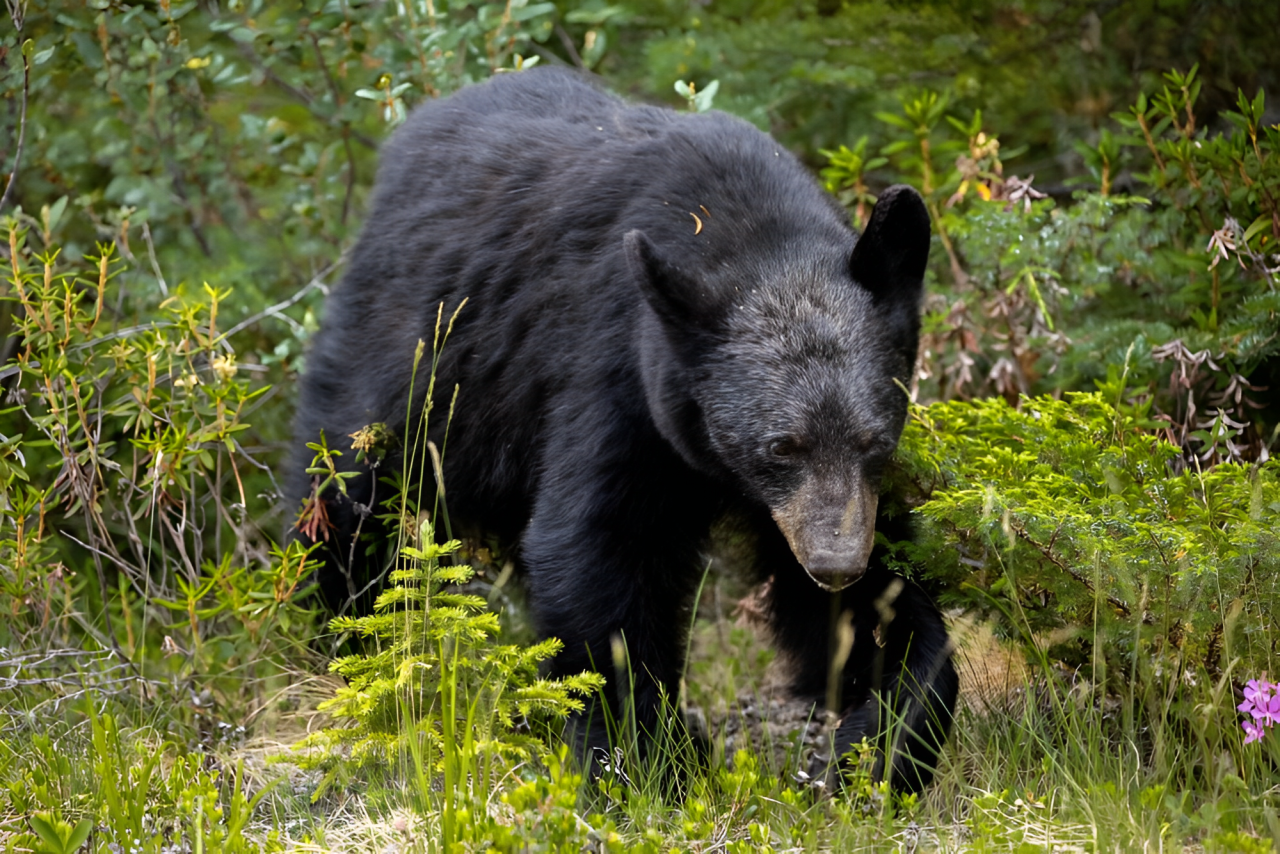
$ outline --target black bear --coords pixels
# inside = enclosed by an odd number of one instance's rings
[[[424,406],[426,362],[413,377],[414,348],[466,299],[439,363],[433,441],[441,447],[450,395],[459,386],[442,472],[452,524],[496,535],[512,545],[541,632],[564,641],[553,674],[598,669],[616,686],[612,639],[626,643],[634,686],[631,711],[642,731],[653,732],[664,693],[675,697],[685,652],[684,632],[710,526],[728,513],[747,521],[756,535],[759,578],[769,578],[769,616],[776,643],[792,662],[794,690],[817,699],[828,695],[833,616],[850,611],[855,638],[837,687],[844,713],[838,747],[872,737],[894,757],[886,772],[897,789],[914,791],[927,784],[952,719],[957,683],[944,623],[928,596],[872,559],[879,483],[905,422],[930,232],[928,211],[914,190],[895,186],[882,194],[860,238],[842,209],[780,144],[738,118],[629,105],[568,71],[541,69],[496,77],[418,109],[384,146],[371,212],[309,355],[302,386],[290,497],[302,501],[315,487],[304,471],[321,429],[331,446],[373,422],[400,436]],[[380,535],[369,509],[378,499],[376,478],[347,451],[338,463],[358,472],[340,493],[322,495],[331,532],[321,550],[321,589],[333,608],[350,606],[376,585],[384,562],[366,556],[365,539]],[[602,714],[571,726],[581,756],[607,742]]]

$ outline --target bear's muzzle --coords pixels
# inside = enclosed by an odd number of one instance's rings
[[[859,580],[865,574],[874,544],[878,493],[866,480],[858,477],[853,485],[826,482],[810,477],[785,504],[771,509],[771,513],[800,564],[814,581],[825,590],[836,592]]]

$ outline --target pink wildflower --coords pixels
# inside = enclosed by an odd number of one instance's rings
[[[1265,702],[1265,706],[1259,703],[1259,709],[1255,712],[1255,716],[1260,720],[1264,720],[1267,726],[1275,725],[1280,722],[1280,690]]]
[[[1249,680],[1243,692],[1244,700],[1236,709],[1246,714],[1252,718],[1241,722],[1246,735],[1245,744],[1261,740],[1267,729],[1280,722],[1280,685],[1273,684],[1264,679]]]

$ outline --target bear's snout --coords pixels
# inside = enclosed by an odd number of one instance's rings
[[[817,479],[810,479],[784,504],[770,511],[798,561],[812,579],[825,590],[836,592],[854,583],[865,574],[874,542],[878,495],[868,482],[859,478],[853,485],[825,483]]]
[[[809,575],[820,587],[831,592],[837,592],[860,579],[866,570],[870,548],[847,552],[821,551],[811,553],[802,564]]]

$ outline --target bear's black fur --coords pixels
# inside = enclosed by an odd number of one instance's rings
[[[844,212],[781,145],[741,120],[717,113],[694,115],[626,104],[566,71],[540,69],[496,78],[418,109],[385,146],[371,213],[315,342],[302,384],[290,497],[300,500],[312,490],[305,444],[324,432],[332,448],[365,425],[384,421],[397,436],[424,405],[427,359],[414,382],[411,367],[419,338],[431,342],[441,303],[446,318],[466,299],[439,364],[432,438],[440,447],[450,395],[460,385],[443,467],[449,517],[514,545],[541,632],[565,643],[550,669],[560,675],[595,668],[614,681],[611,639],[621,636],[630,655],[637,723],[652,733],[663,691],[674,698],[684,661],[684,631],[710,524],[728,512],[748,520],[758,537],[759,578],[770,578],[770,618],[776,642],[792,662],[795,690],[816,699],[827,696],[833,615],[851,611],[856,638],[843,671],[841,745],[896,734],[891,782],[913,792],[927,783],[950,724],[957,687],[945,625],[929,597],[870,558],[880,475],[903,429],[918,333],[921,285],[929,244],[929,216],[915,191],[898,186],[883,193],[860,239]],[[365,557],[364,534],[380,535],[365,509],[376,501],[376,480],[348,449],[338,463],[360,473],[325,499],[333,534],[320,552],[322,593],[336,609],[365,599],[382,566]],[[574,726],[580,753],[606,741],[599,714]]]

